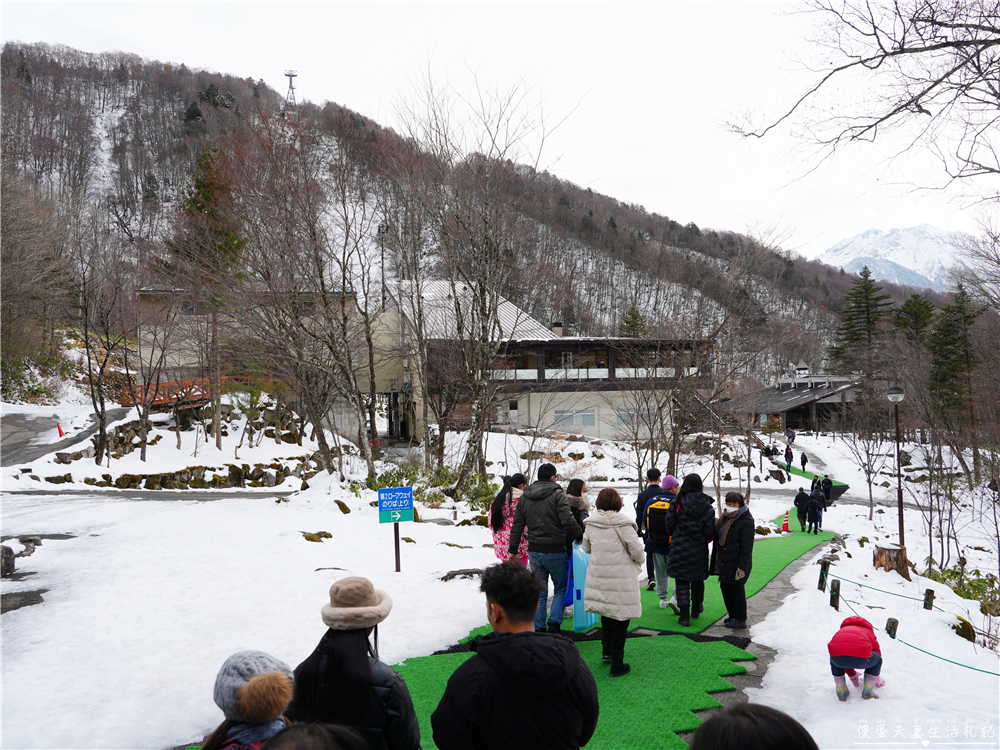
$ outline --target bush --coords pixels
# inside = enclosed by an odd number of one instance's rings
[[[30,398],[49,397],[53,395],[47,387],[36,381],[29,380],[31,361],[26,357],[3,357],[0,361],[0,397],[7,402],[21,402]]]
[[[465,499],[469,504],[471,508],[482,513],[487,513],[496,495],[500,488],[490,482],[488,478],[477,475],[475,483],[471,483],[467,486]]]
[[[969,571],[959,564],[943,570],[936,570],[931,567],[925,572],[925,576],[946,585],[961,597],[965,599],[979,601],[984,614],[989,614],[993,612],[1000,614],[1000,582],[995,574],[989,573],[983,575],[977,568]]]

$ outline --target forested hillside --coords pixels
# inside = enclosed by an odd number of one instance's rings
[[[145,60],[123,52],[91,54],[60,46],[9,44],[2,51],[3,114],[2,125],[4,213],[4,359],[57,347],[51,332],[71,321],[75,302],[65,297],[80,274],[67,248],[80,233],[84,215],[107,226],[122,244],[124,261],[133,264],[140,283],[155,283],[151,272],[176,228],[200,158],[210,147],[225,156],[248,148],[268,122],[280,119],[283,97],[260,81]],[[514,165],[498,196],[518,213],[517,231],[509,236],[500,291],[545,324],[561,320],[571,334],[615,335],[628,310],[638,310],[652,333],[683,338],[725,335],[727,351],[754,351],[746,376],[763,382],[800,357],[819,365],[852,277],[822,264],[806,261],[734,232],[700,229],[574,185],[548,173]],[[310,135],[351,158],[350,169],[365,171],[366,187],[351,198],[369,202],[374,211],[360,243],[386,243],[374,230],[380,224],[402,228],[409,210],[401,198],[416,172],[434,173],[438,158],[434,151],[335,104],[304,104],[295,114],[300,127],[309,122]],[[388,255],[386,276],[407,276],[403,254],[398,246]],[[889,287],[888,291],[901,302],[908,290]],[[440,242],[430,234],[419,242]],[[24,243],[8,243],[16,234]]]

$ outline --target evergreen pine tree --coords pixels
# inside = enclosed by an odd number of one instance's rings
[[[634,305],[627,312],[619,327],[619,335],[624,338],[644,338],[649,332],[648,326],[644,317]]]
[[[869,269],[866,265],[859,276],[845,296],[845,303],[840,324],[836,330],[834,344],[828,349],[828,356],[835,369],[845,374],[861,375],[868,381],[874,380],[884,369],[884,348],[880,345],[885,333],[881,325],[887,318],[891,303],[889,294],[880,294],[882,287],[876,286]]]
[[[951,294],[952,302],[942,308],[929,338],[929,346],[932,356],[930,387],[940,410],[956,414],[967,413],[972,400],[972,373],[978,362],[975,354],[972,330],[976,319],[984,310],[973,307],[973,301],[960,283],[956,292]]]
[[[914,294],[900,306],[892,311],[892,325],[914,344],[926,344],[935,312],[934,305],[918,294]]]

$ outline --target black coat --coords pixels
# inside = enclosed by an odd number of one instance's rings
[[[709,572],[709,550],[708,545],[714,537],[715,525],[715,513],[712,499],[702,493],[691,493],[683,496],[676,506],[676,513],[667,515],[666,523],[668,532],[672,534],[668,567],[668,573],[671,578],[692,581],[702,581],[707,579]]]
[[[536,481],[526,488],[521,497],[514,515],[508,552],[512,556],[516,554],[526,526],[528,531],[528,545],[529,553],[560,553],[565,551],[565,537],[568,532],[576,542],[582,541],[583,531],[574,518],[567,501],[565,492],[556,482],[546,481]]]
[[[652,498],[656,497],[663,492],[659,484],[650,484],[647,488],[640,492],[634,505],[636,512],[636,522],[638,531],[641,536],[645,537],[647,532],[645,527],[646,519],[646,507]]]
[[[807,516],[809,524],[814,524],[819,522],[820,513],[822,512],[822,504],[817,500],[815,495],[810,497],[810,499],[806,506]]]
[[[806,504],[809,500],[810,495],[803,491],[798,493],[795,497],[793,504],[799,513],[804,513]]]
[[[721,582],[732,585],[744,585],[749,577],[752,566],[752,553],[755,531],[755,522],[748,509],[730,522],[730,527],[726,537],[725,545],[719,550],[719,541],[724,525],[716,532],[710,566],[712,570],[716,570],[716,561],[719,565],[719,576]],[[737,568],[747,574],[738,581],[735,577]]]
[[[329,630],[312,654],[294,670],[294,699],[285,714],[291,721],[348,724],[355,727],[365,738],[373,750],[420,750],[420,732],[416,714],[406,685],[401,676],[381,661],[371,657],[373,685],[374,689],[365,715],[354,722],[346,722],[342,719],[334,717],[322,702],[331,650],[328,644],[328,635],[333,631]]]
[[[599,709],[596,681],[573,642],[564,637],[545,633],[491,634],[473,642],[474,655],[455,670],[431,719],[434,741],[440,750],[511,750],[519,748],[576,749],[587,744],[596,729]]]
[[[824,478],[821,484],[822,490],[826,498],[827,502],[829,502],[831,495],[833,483],[829,478]]]

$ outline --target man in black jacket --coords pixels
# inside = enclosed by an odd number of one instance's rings
[[[472,641],[473,655],[451,675],[442,699],[431,717],[434,742],[440,750],[510,750],[514,748],[578,749],[588,743],[596,728],[599,710],[596,681],[573,642],[564,637],[535,633],[533,620],[540,585],[530,572],[517,563],[509,560],[485,569],[480,588],[486,595],[488,620],[495,633]]]
[[[561,628],[568,577],[568,563],[565,551],[565,542],[567,533],[577,542],[582,542],[583,532],[573,515],[564,490],[554,480],[558,472],[553,464],[547,463],[539,467],[538,480],[525,489],[518,504],[512,525],[508,558],[515,557],[526,526],[528,531],[529,565],[542,587],[535,616],[535,629],[539,631],[559,632]],[[548,578],[552,579],[554,594],[552,609],[546,622]]]
[[[804,488],[800,487],[798,493],[794,499],[793,504],[797,512],[797,516],[802,532],[806,530],[807,515],[806,506],[809,500],[810,495],[805,492]]]
[[[828,475],[824,475],[821,485],[822,491],[825,497],[825,502],[824,507],[828,507],[831,503],[831,496],[833,483]]]
[[[649,469],[646,474],[647,488],[640,492],[635,503],[637,528],[639,534],[645,542],[649,542],[648,531],[645,527],[646,521],[646,506],[652,498],[661,494],[662,490],[660,484],[661,472],[654,467]],[[655,572],[652,555],[646,555],[647,591],[655,590]]]

